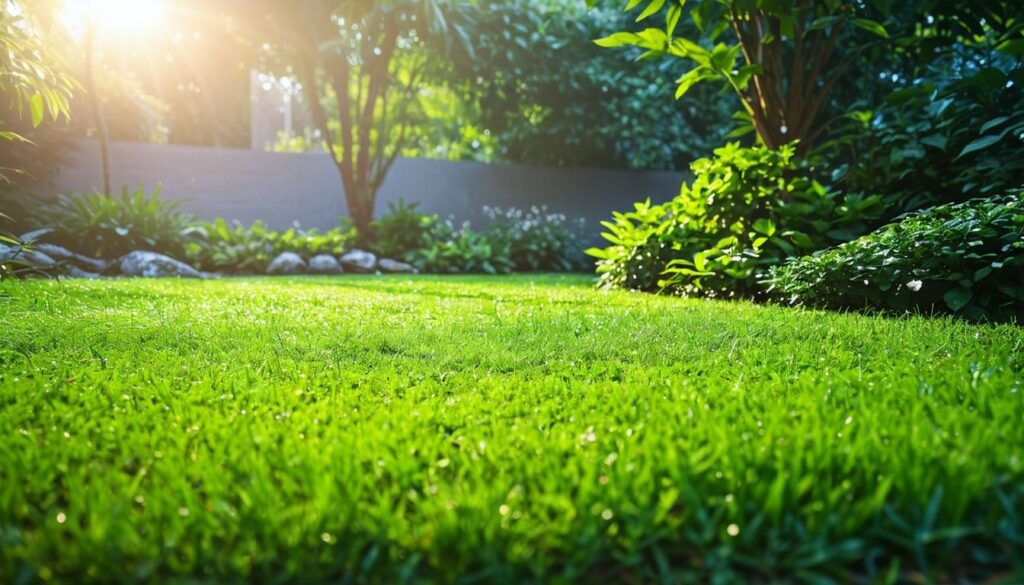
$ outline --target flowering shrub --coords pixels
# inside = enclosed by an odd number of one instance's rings
[[[474,231],[468,224],[456,225],[450,220],[440,220],[436,215],[419,212],[417,203],[400,202],[389,206],[389,211],[374,222],[375,240],[374,250],[382,256],[398,258],[412,263],[424,272],[447,273],[475,272],[504,273],[515,271],[571,271],[583,268],[581,249],[583,220],[572,221],[563,214],[551,213],[544,207],[533,207],[528,210],[484,206],[483,212],[490,222],[485,232]]]
[[[571,271],[583,268],[583,259],[581,255],[581,235],[584,224],[582,219],[571,221],[562,213],[549,213],[546,207],[533,207],[527,211],[514,208],[503,209],[485,206],[482,210],[490,220],[488,235],[494,248],[504,250],[516,271]]]

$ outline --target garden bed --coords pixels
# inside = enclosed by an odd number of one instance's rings
[[[0,582],[57,578],[71,582],[191,581],[196,582],[600,581],[809,582],[977,581],[1024,576],[1024,380],[1024,329],[1012,325],[976,326],[949,319],[873,317],[594,290],[584,277],[346,277],[285,279],[45,281],[0,284],[0,565]]]

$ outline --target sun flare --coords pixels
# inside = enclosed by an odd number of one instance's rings
[[[83,25],[91,20],[99,27],[109,32],[137,34],[150,31],[161,23],[165,16],[165,0],[65,0],[65,5],[69,18]]]

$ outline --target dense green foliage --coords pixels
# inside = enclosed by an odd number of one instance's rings
[[[567,272],[579,269],[583,266],[581,255],[582,221],[571,223],[564,214],[549,213],[547,209],[535,208],[526,211],[513,208],[505,209],[485,207],[483,211],[489,222],[485,232],[474,231],[468,223],[458,226],[449,220],[442,220],[436,215],[419,212],[417,203],[410,204],[400,201],[389,206],[389,210],[374,222],[373,248],[381,254],[413,263],[422,271],[434,273],[466,273],[483,272],[492,274],[514,272]]]
[[[515,271],[526,272],[548,271],[557,272],[567,272],[582,268],[582,235],[584,224],[582,219],[572,222],[563,214],[550,212],[545,208],[534,207],[528,210],[485,207],[484,212],[490,219],[488,237],[507,254]]]
[[[70,582],[684,582],[717,583],[858,582],[1015,582],[1024,577],[1024,425],[1024,333],[1018,327],[974,326],[945,319],[893,319],[596,291],[580,278],[343,277],[287,280],[36,282],[2,288],[5,331],[0,340],[0,516],[3,520],[0,581],[55,579]]]
[[[598,271],[605,286],[642,290],[668,290],[690,296],[758,296],[763,289],[758,281],[764,271],[789,257],[820,249],[832,243],[847,241],[863,233],[883,209],[879,197],[842,196],[812,179],[810,170],[796,158],[792,145],[774,151],[764,147],[746,148],[733,143],[716,150],[714,157],[696,161],[691,167],[693,179],[683,185],[679,195],[664,205],[637,204],[634,212],[616,213],[604,236],[613,244],[607,248],[587,251],[599,259]]]
[[[1024,69],[1019,58],[990,51],[977,58],[984,66],[971,62],[957,67],[929,67],[920,83],[891,92],[877,108],[851,111],[846,117],[846,123],[837,125],[833,138],[819,150],[832,171],[832,179],[838,187],[848,191],[877,194],[885,197],[890,216],[934,205],[1005,192],[1024,184]]]
[[[688,61],[693,67],[677,80],[679,98],[707,80],[722,83],[739,96],[744,109],[735,116],[764,146],[746,152],[733,146],[716,151],[716,157],[693,165],[695,177],[671,203],[654,206],[645,202],[605,223],[612,246],[590,252],[599,258],[598,271],[605,286],[706,295],[764,298],[766,269],[785,260],[853,239],[906,212],[1019,188],[1024,182],[1024,29],[1014,2],[938,3],[925,0],[899,4],[877,1],[852,4],[822,0],[786,3],[699,0],[686,4],[678,0],[633,0],[621,4],[649,26],[641,31],[623,30],[597,41],[605,47],[633,46],[646,50],[645,57]],[[930,267],[943,262],[943,252],[924,246],[915,252],[914,263]],[[875,294],[855,304],[900,305],[906,301]],[[885,272],[879,256],[862,258],[864,270]],[[973,307],[964,314],[978,316],[987,310]],[[742,153],[737,160],[723,154],[729,150]]]
[[[512,271],[513,265],[508,253],[508,249],[493,240],[487,234],[474,231],[467,221],[460,226],[449,220],[435,219],[422,247],[407,254],[405,258],[424,272],[447,274],[470,273],[506,274]]]
[[[191,215],[179,210],[180,202],[159,198],[159,187],[148,196],[142,186],[134,190],[124,187],[119,197],[109,197],[101,193],[63,195],[57,201],[41,206],[34,214],[40,225],[54,230],[46,240],[93,257],[115,258],[135,250],[150,250],[180,257],[184,251],[184,246],[194,219]]]
[[[776,296],[791,302],[831,308],[880,307],[891,310],[950,311],[975,319],[1015,320],[1024,324],[1024,193],[1013,194],[941,206],[910,215],[876,232],[844,245],[794,261],[772,271],[770,280]]]
[[[27,139],[11,129],[11,119],[28,118],[33,128],[39,126],[48,115],[53,120],[68,117],[70,96],[79,86],[62,68],[63,56],[59,46],[50,43],[42,33],[53,24],[54,12],[52,3],[39,0],[11,0],[0,5],[0,141],[23,141]],[[0,182],[5,181],[6,174],[20,170],[0,167]]]
[[[720,143],[731,126],[729,119],[738,102],[715,95],[714,87],[700,88],[689,102],[673,100],[673,63],[636,59],[642,51],[605,51],[591,41],[625,28],[636,27],[629,16],[614,8],[598,8],[589,12],[581,0],[481,0],[471,14],[472,53],[458,53],[449,76],[458,100],[476,105],[469,120],[486,134],[470,133],[463,139],[484,147],[471,153],[476,159],[558,165],[679,169]],[[461,117],[438,111],[435,118],[463,124]]]
[[[214,221],[194,224],[190,232],[191,236],[185,246],[187,260],[203,270],[234,273],[261,273],[274,258],[283,252],[294,252],[308,259],[319,254],[338,255],[344,252],[357,240],[357,231],[348,222],[324,232],[314,229],[304,229],[298,226],[283,230],[270,230],[259,220],[248,227],[236,222],[230,224],[221,218]]]
[[[372,223],[373,246],[382,256],[404,259],[414,252],[428,246],[430,235],[439,220],[438,216],[419,212],[419,202],[408,203],[400,199],[398,203],[389,203],[388,210]]]

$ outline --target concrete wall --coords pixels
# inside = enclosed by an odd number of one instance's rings
[[[164,197],[183,200],[183,208],[207,219],[222,217],[247,223],[261,219],[273,228],[287,227],[298,221],[303,227],[331,228],[346,211],[341,182],[331,159],[325,154],[282,154],[250,150],[121,143],[111,144],[111,172],[113,186],[162,185]],[[659,202],[675,195],[684,176],[679,173],[557,168],[412,159],[397,160],[378,197],[377,213],[387,210],[388,201],[419,201],[423,211],[480,225],[483,206],[527,208],[546,204],[549,210],[585,219],[592,236],[600,232],[600,221],[608,218],[613,210],[630,209],[633,202],[648,197]],[[97,144],[85,140],[51,183],[40,188],[48,194],[87,191],[102,185]]]

